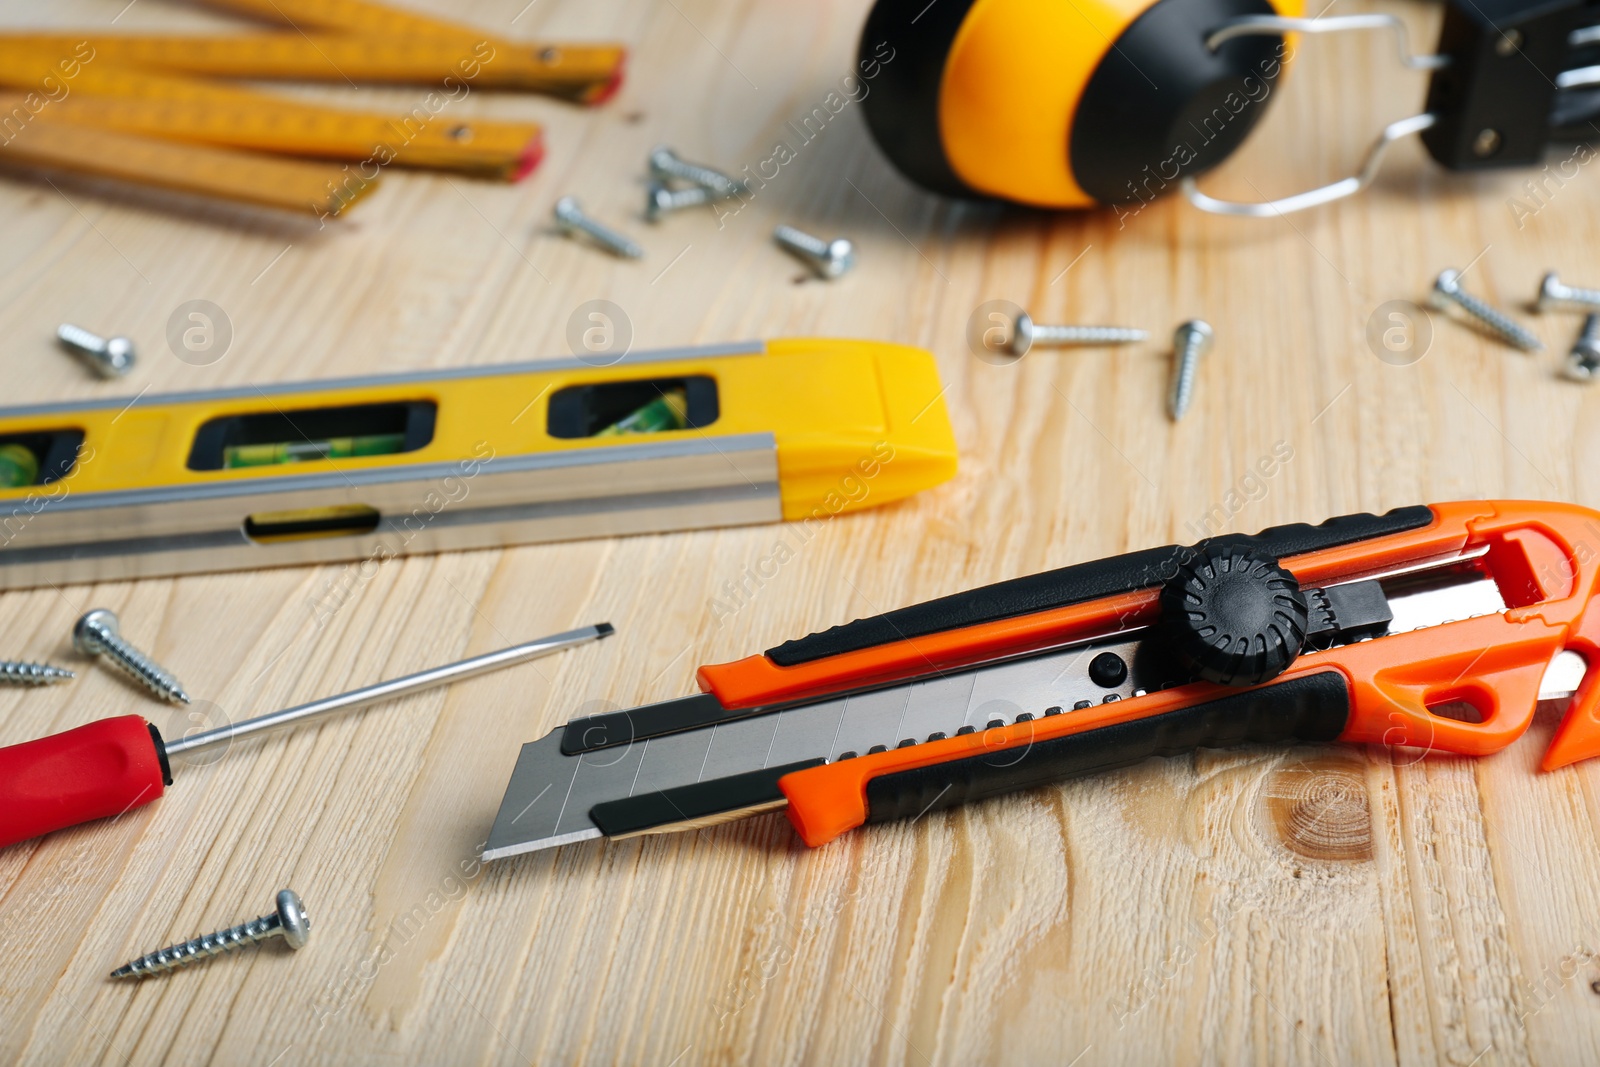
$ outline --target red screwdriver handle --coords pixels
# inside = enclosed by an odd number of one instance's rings
[[[118,815],[160,797],[170,780],[163,746],[156,729],[140,716],[130,715],[106,719],[51,736],[0,749],[0,848],[83,822]]]

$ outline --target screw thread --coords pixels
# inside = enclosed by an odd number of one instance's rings
[[[282,934],[281,920],[277,914],[272,914],[166,947],[133,960],[111,972],[111,977],[143,977],[172,970],[178,967],[223,953]]]
[[[62,324],[58,326],[57,335],[59,341],[73,350],[85,355],[101,355],[107,351],[107,340],[88,330],[72,324]]]
[[[672,189],[658,183],[649,188],[646,210],[646,217],[652,221],[658,220],[662,214],[687,208],[706,205],[721,197],[704,186],[693,186],[681,189]]]
[[[662,180],[673,178],[693,183],[721,199],[737,195],[744,187],[744,183],[712,168],[683,160],[669,149],[658,148],[651,153],[650,165],[653,176]]]
[[[1436,289],[1446,298],[1453,302],[1508,343],[1524,351],[1534,351],[1544,348],[1543,343],[1530,331],[1484,301],[1463,290],[1457,282],[1453,282],[1449,287]]]
[[[774,238],[780,245],[797,254],[819,261],[826,259],[828,254],[828,242],[791,226],[785,224],[775,227]]]
[[[1600,375],[1600,313],[1591,313],[1586,316],[1579,336],[1568,353],[1564,373],[1567,378],[1577,381],[1591,381]]]
[[[579,230],[613,253],[630,258],[641,258],[644,252],[638,245],[626,237],[584,214],[576,202],[564,197],[555,207],[555,216],[560,223],[569,229]]]
[[[51,665],[22,661],[10,661],[0,660],[0,684],[31,686],[39,686],[64,682],[74,678],[76,674],[72,670]]]
[[[116,666],[165,701],[189,704],[189,697],[175,677],[155,663],[115,632],[103,626],[95,625],[92,629],[104,655]]]
[[[669,190],[668,194],[670,198],[671,204],[674,208],[707,204],[714,198],[714,191],[704,186],[693,186],[682,189]]]
[[[1539,311],[1563,310],[1600,310],[1600,289],[1594,289],[1570,286],[1561,282],[1553,272],[1546,275],[1542,282],[1540,294],[1536,304]]]
[[[1178,366],[1174,375],[1169,400],[1169,417],[1175,421],[1181,419],[1186,413],[1191,404],[1198,365],[1205,341],[1203,335],[1196,331],[1190,331],[1185,335],[1178,352]]]
[[[1142,342],[1148,338],[1148,332],[1141,329],[1109,326],[1037,325],[1033,326],[1033,344],[1061,346],[1070,345],[1110,345]]]

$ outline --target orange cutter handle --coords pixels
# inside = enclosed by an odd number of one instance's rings
[[[1432,626],[1299,657],[1280,677],[1242,690],[1198,682],[1092,708],[836,762],[787,775],[780,781],[792,823],[810,845],[818,845],[855,826],[920,813],[1021,788],[1122,766],[1152,756],[1247,742],[1352,741],[1473,755],[1496,752],[1522,735],[1532,717],[1544,671],[1556,653],[1569,648],[1592,662],[1600,650],[1600,613],[1588,610],[1600,588],[1600,513],[1572,505],[1522,502],[1469,502],[1432,506],[1427,523],[1286,558],[1283,562],[1302,584],[1315,585],[1353,575],[1479,551],[1507,606],[1506,612]],[[1545,759],[1546,770],[1600,753],[1600,685],[1590,671]],[[1472,704],[1482,721],[1464,722],[1438,712],[1457,700]],[[1098,626],[1107,605],[1075,605]],[[1028,632],[1039,620],[1009,619],[1012,632]],[[1135,614],[1143,622],[1154,609],[1154,590],[1144,590],[1151,601]],[[976,644],[987,648],[994,635],[979,624]],[[938,634],[947,647],[961,635]],[[879,648],[885,657],[903,650]]]

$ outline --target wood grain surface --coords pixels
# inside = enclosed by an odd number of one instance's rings
[[[0,358],[8,403],[50,401],[568,355],[569,318],[589,299],[621,307],[638,348],[793,335],[861,336],[925,346],[937,354],[963,459],[956,481],[903,503],[831,522],[775,574],[728,594],[772,550],[776,527],[594,541],[392,561],[359,578],[330,565],[0,595],[0,654],[80,667],[73,685],[0,694],[0,743],[16,742],[113,713],[141,712],[169,730],[248,716],[576,625],[612,620],[617,638],[548,660],[266,739],[182,767],[167,798],[123,817],[0,851],[0,1061],[21,1063],[814,1064],[1586,1064],[1600,1062],[1600,767],[1535,772],[1556,709],[1500,756],[1415,760],[1339,746],[1205,752],[851,835],[811,852],[776,815],[675,836],[578,845],[483,867],[476,860],[519,746],[577,714],[693,692],[693,669],[850,618],[1051,566],[1202,535],[1436,500],[1506,496],[1600,503],[1600,394],[1557,375],[1579,319],[1525,311],[1544,269],[1600,285],[1595,174],[1448,176],[1404,143],[1370,193],[1333,208],[1265,222],[1210,218],[1169,197],[1133,213],[1045,213],[944,202],[913,189],[878,156],[852,103],[805,142],[794,130],[849,74],[866,1],[413,0],[511,37],[625,41],[633,50],[626,87],[602,109],[479,92],[454,105],[461,114],[543,121],[550,152],[534,176],[514,186],[397,170],[345,222],[317,225],[50,175],[0,177]],[[1265,123],[1206,188],[1248,198],[1283,194],[1351,171],[1381,124],[1415,110],[1425,82],[1397,66],[1389,40],[1359,35],[1306,42]],[[689,212],[653,227],[642,222],[644,155],[658,141],[733,171],[756,166],[785,142],[795,157],[735,216]],[[272,944],[135,986],[105,976],[133,954],[263,912],[282,885],[300,891],[316,925],[301,953]],[[1422,316],[1409,354],[1368,344],[1369,321],[1388,300],[1422,301],[1439,269],[1469,266],[1467,286],[1529,322],[1551,350],[1525,356],[1441,315]],[[1026,306],[1039,321],[1142,325],[1155,339],[1122,350],[1040,351],[1003,367],[975,359],[964,338],[974,308],[996,298]],[[70,650],[72,620],[103,605],[199,698],[192,710],[166,712]],[[6,1],[3,23],[131,30],[229,25],[206,10],[155,0]],[[98,383],[51,343],[63,321],[134,337],[143,360],[128,380]],[[860,266],[835,284],[810,281],[769,239],[779,221],[856,241]],[[647,258],[621,262],[548,232],[551,203],[568,192],[639,239]],[[1188,418],[1164,417],[1172,327],[1199,315],[1217,328]],[[169,315],[189,300],[211,300],[232,323],[226,355],[203,366],[177,359],[165,340]],[[406,110],[422,90],[304,89],[309,96]],[[1431,3],[1391,3],[1424,46],[1439,18]]]

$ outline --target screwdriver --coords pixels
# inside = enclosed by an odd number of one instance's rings
[[[614,629],[608,622],[561,633],[170,741],[164,741],[156,727],[139,715],[112,717],[54,735],[0,749],[0,848],[94,819],[115,816],[157,799],[172,782],[170,757],[227,744],[234,739],[282,727],[339,710],[352,709],[535,659],[610,635]]]

